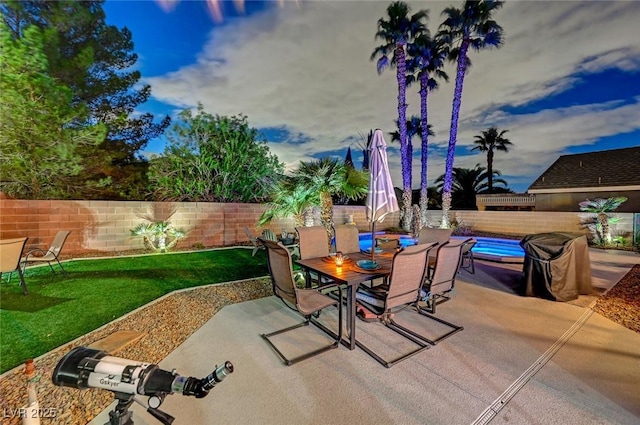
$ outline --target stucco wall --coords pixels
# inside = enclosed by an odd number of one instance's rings
[[[29,236],[28,245],[47,247],[58,230],[70,230],[71,234],[65,246],[65,252],[72,253],[87,251],[113,251],[128,250],[142,247],[142,239],[130,237],[130,230],[146,220],[141,217],[148,216],[164,219],[175,209],[170,221],[174,226],[188,231],[188,237],[181,241],[180,246],[199,244],[209,247],[231,245],[249,241],[243,229],[247,226],[255,236],[263,230],[255,227],[256,222],[266,207],[260,204],[184,203],[164,203],[109,201],[45,201],[0,199],[0,239]],[[453,213],[457,221],[482,231],[517,235],[555,231],[586,232],[578,226],[580,213],[522,211],[458,211]],[[353,219],[361,232],[370,230],[363,206],[336,206],[334,210],[334,220],[336,224],[345,223],[349,215],[353,215]],[[614,228],[617,233],[629,236],[632,231],[632,214],[615,214],[622,219]],[[283,230],[294,231],[294,222],[290,219],[273,221],[269,228],[278,234]],[[399,216],[395,212],[376,227],[381,230],[398,225]],[[441,211],[429,211],[431,223],[437,225],[440,220]]]

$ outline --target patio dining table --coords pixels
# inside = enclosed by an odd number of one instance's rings
[[[356,291],[361,283],[377,278],[384,278],[390,275],[392,259],[392,255],[376,255],[375,260],[381,267],[375,270],[367,270],[359,268],[356,263],[360,260],[371,260],[371,254],[361,253],[349,253],[348,258],[342,266],[337,266],[331,258],[323,257],[318,257],[295,261],[307,273],[307,285],[311,283],[310,275],[313,271],[320,277],[325,277],[337,283],[342,284],[347,286],[347,295],[346,299],[347,303],[346,326],[349,337],[348,341],[343,340],[342,343],[352,350],[356,348],[356,328],[355,324],[356,316]]]

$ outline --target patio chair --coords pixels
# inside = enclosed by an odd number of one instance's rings
[[[12,273],[17,270],[19,276],[22,289],[24,295],[28,294],[23,272],[20,266],[22,253],[27,240],[27,236],[22,238],[8,239],[0,241],[0,276],[6,272]]]
[[[384,252],[390,253],[394,253],[399,250],[401,246],[399,238],[392,238],[384,237],[380,238],[376,238],[376,247],[380,248]]]
[[[385,326],[417,345],[416,348],[393,359],[387,361],[358,339],[355,344],[384,366],[390,368],[395,364],[427,349],[431,346],[424,337],[398,323],[394,319],[394,314],[401,310],[411,306],[415,306],[419,299],[420,291],[426,274],[428,253],[438,243],[409,246],[399,251],[394,255],[390,274],[386,283],[369,289],[360,288],[356,294],[359,303],[375,315],[374,322],[380,321]],[[365,321],[373,321],[369,319]]]
[[[452,229],[443,229],[437,228],[423,227],[420,231],[418,240],[418,244],[437,242],[440,246],[445,243],[449,241],[452,233]]]
[[[272,230],[268,229],[264,229],[262,233],[261,239],[266,240],[277,242],[278,240],[277,236]]]
[[[328,256],[329,254],[329,249],[327,233],[326,229],[322,226],[312,226],[310,227],[296,227],[295,229],[298,235],[300,254],[300,258],[303,259]]]
[[[59,260],[59,256],[70,233],[70,231],[58,231],[47,251],[37,248],[28,251],[25,257],[21,259],[23,270],[25,269],[28,263],[42,263],[46,262],[49,266],[53,273],[55,273],[52,263],[56,262],[59,266],[63,274],[67,274]]]
[[[338,225],[334,226],[335,244],[336,251],[340,251],[344,254],[360,252],[360,247],[359,232],[357,227],[352,225]]]
[[[255,255],[260,249],[264,249],[264,246],[259,242],[257,237],[252,236],[252,235],[248,227],[245,226],[245,232],[249,240],[253,245],[253,247],[252,256],[256,256]]]
[[[443,229],[437,228],[423,227],[420,231],[418,240],[418,244],[437,242],[441,246],[449,241],[452,233],[452,229]],[[435,255],[434,251],[431,251],[429,259],[429,266],[433,266],[435,259]]]
[[[475,274],[475,269],[473,253],[472,249],[477,242],[474,238],[466,241],[463,245],[462,249],[460,269],[463,269],[467,271],[472,274]]]
[[[267,259],[269,271],[275,296],[281,299],[286,306],[297,312],[304,317],[304,322],[267,334],[261,335],[283,360],[286,365],[291,365],[331,349],[337,348],[342,338],[342,289],[337,285],[333,285],[338,291],[337,300],[314,289],[301,289],[296,287],[292,269],[292,257],[288,249],[282,243],[265,240],[261,240],[267,250]],[[332,337],[332,343],[293,358],[287,358],[270,338],[304,326],[308,326],[311,322],[316,326]],[[338,308],[337,334],[327,328],[313,317],[323,310],[333,306]],[[327,290],[330,286],[324,286],[322,290]]]
[[[328,238],[326,230],[323,226],[312,226],[308,227],[296,227],[295,229],[298,236],[299,250],[299,258],[302,260],[310,258],[323,257],[329,256],[329,249]],[[318,283],[318,278],[316,274],[312,272],[311,279],[313,283]],[[330,283],[334,281],[324,277],[321,280],[322,284]]]
[[[439,246],[436,252],[436,258],[435,267],[429,269],[428,275],[424,283],[420,301],[416,306],[418,310],[422,315],[430,318],[451,328],[451,330],[436,338],[432,339],[426,339],[426,341],[434,345],[440,341],[462,330],[464,328],[434,316],[437,305],[450,300],[454,292],[455,281],[462,259],[462,251],[465,246],[470,244],[471,239],[457,241],[449,242]]]

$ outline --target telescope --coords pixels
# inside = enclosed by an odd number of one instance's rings
[[[177,374],[175,370],[166,371],[153,364],[111,356],[106,352],[85,347],[76,347],[64,356],[54,369],[52,379],[55,385],[79,389],[96,388],[105,389],[113,392],[119,404],[109,414],[110,421],[106,425],[133,425],[132,414],[127,410],[134,401],[147,408],[147,412],[166,425],[170,425],[176,419],[158,409],[167,395],[177,393],[198,398],[206,397],[210,390],[232,373],[234,369],[230,361],[226,361],[220,366],[216,366],[213,372],[204,378],[185,377]],[[147,405],[135,399],[135,395],[149,396]]]

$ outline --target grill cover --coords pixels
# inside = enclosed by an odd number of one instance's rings
[[[579,294],[592,294],[590,260],[586,235],[575,233],[542,233],[525,236],[519,243],[525,252],[524,269],[524,279],[525,295],[534,296],[557,301],[569,301],[577,299]]]

